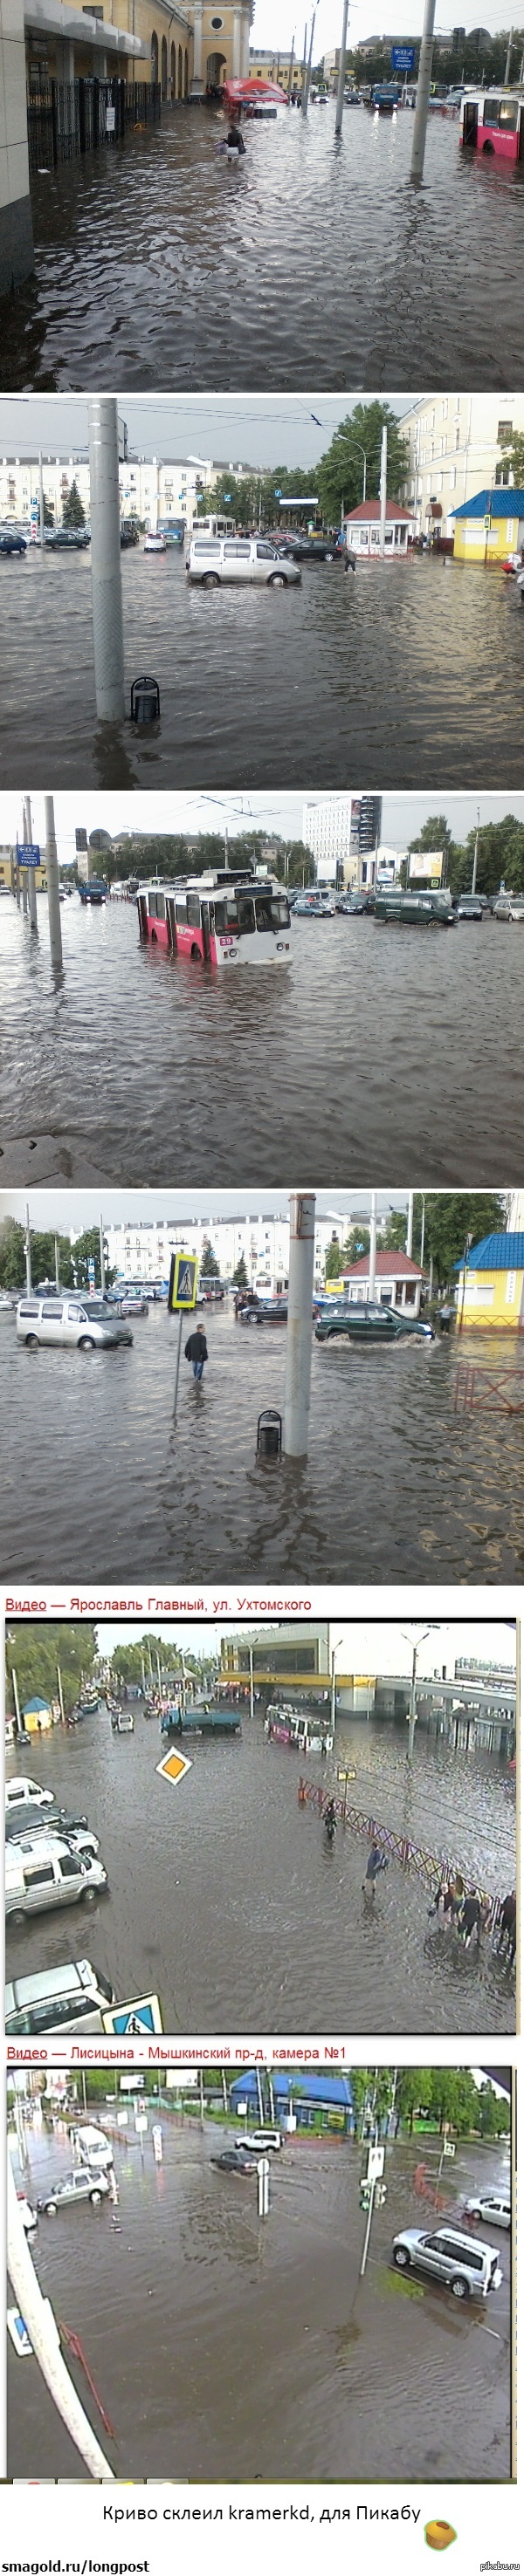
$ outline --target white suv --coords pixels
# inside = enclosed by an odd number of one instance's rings
[[[206,536],[192,539],[186,560],[186,569],[189,581],[209,588],[228,583],[253,583],[280,587],[295,586],[301,582],[301,573],[294,562],[280,557],[275,547],[267,539],[243,537],[211,538]]]
[[[407,2270],[412,2266],[448,2288],[457,2300],[464,2300],[471,2296],[484,2298],[491,2291],[500,2287],[503,2278],[496,2251],[482,2240],[463,2234],[449,2226],[443,2225],[428,2231],[411,2227],[399,2233],[393,2241],[393,2261],[398,2269]]]

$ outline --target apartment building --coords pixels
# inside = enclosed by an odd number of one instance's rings
[[[483,393],[422,396],[402,417],[401,428],[410,450],[410,467],[402,492],[403,503],[414,512],[418,533],[424,535],[440,525],[443,534],[453,535],[454,522],[451,514],[481,488],[510,485],[513,479],[506,451],[514,433],[524,433],[524,393]]]
[[[123,518],[137,517],[148,528],[155,528],[158,520],[167,521],[182,518],[190,530],[197,510],[199,492],[210,490],[218,470],[210,459],[196,467],[187,460],[148,459],[130,456],[119,468],[121,514]],[[39,526],[39,459],[3,457],[0,461],[0,524],[19,524],[29,531],[32,523]],[[88,521],[90,506],[89,465],[86,457],[71,455],[66,459],[49,455],[42,460],[44,498],[52,512],[54,526],[61,526],[72,485],[74,481]]]

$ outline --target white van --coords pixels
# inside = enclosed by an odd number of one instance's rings
[[[106,1977],[87,1960],[82,1959],[10,1981],[6,1986],[5,2011],[5,2031],[9,2039],[25,2036],[45,2037],[56,2031],[77,2031],[82,2035],[104,2032],[103,2016],[115,2001],[114,1991]]]
[[[107,1873],[100,1861],[89,1853],[73,1852],[67,1842],[55,1837],[40,1835],[32,1842],[28,1836],[25,1849],[18,1843],[11,1843],[7,1849],[5,1874],[6,1914],[15,1924],[24,1922],[27,1915],[51,1908],[80,1901],[93,1903],[107,1884]]]
[[[229,583],[254,583],[260,585],[286,587],[301,584],[301,572],[290,558],[280,556],[269,540],[249,537],[217,538],[200,536],[192,538],[186,563],[188,581],[210,588]]]
[[[79,2153],[82,2165],[89,2167],[90,2171],[105,2171],[113,2165],[113,2147],[111,2141],[103,2131],[94,2125],[85,2125],[76,2129],[74,2135],[74,2144]]]
[[[133,1336],[128,1323],[120,1319],[103,1299],[83,1300],[73,1294],[69,1296],[26,1297],[18,1302],[16,1313],[17,1338],[32,1350],[44,1345],[75,1348],[86,1350],[97,1347],[111,1347],[116,1343],[132,1344]]]
[[[6,1813],[16,1810],[23,1810],[26,1805],[33,1803],[43,1808],[54,1804],[54,1794],[52,1790],[41,1786],[26,1775],[16,1775],[6,1782],[5,1793],[5,1805]]]

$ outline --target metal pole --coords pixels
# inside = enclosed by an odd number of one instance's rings
[[[423,177],[429,100],[432,70],[433,42],[436,0],[426,0],[423,32],[420,52],[411,164],[411,180],[418,183]]]
[[[178,1321],[178,1334],[176,1358],[174,1398],[173,1409],[173,1421],[176,1422],[179,1377],[181,1349],[182,1319],[182,1313],[180,1311]]]
[[[509,33],[509,37],[504,77],[504,88],[509,84],[511,57],[513,46],[513,27],[511,27]]]
[[[302,66],[301,98],[300,103],[302,110],[303,106],[304,92],[306,79],[307,59],[307,21],[304,30],[304,44]]]
[[[307,117],[311,76],[312,53],[316,12],[315,7],[312,18],[309,51],[306,75],[302,99],[302,114]]]
[[[283,1449],[288,1456],[305,1457],[308,1449],[312,1340],[312,1307],[314,1270],[316,1193],[293,1193],[290,1197],[290,1237],[284,1428]]]
[[[373,1303],[375,1298],[376,1276],[377,1223],[376,1210],[376,1192],[371,1193],[370,1242],[369,1273],[369,1302]]]
[[[40,448],[39,453],[39,515],[40,543],[43,551],[45,544],[45,518],[42,451]]]
[[[98,2442],[74,2388],[60,2348],[59,2332],[50,2301],[44,2298],[38,2282],[24,2228],[9,2158],[7,2182],[7,2249],[9,2274],[15,2296],[28,2333],[34,2354],[53,2401],[93,2481],[113,2481],[113,2472]]]
[[[478,820],[475,839],[472,884],[471,891],[473,895],[476,890],[478,853],[479,833],[479,822]]]
[[[366,2267],[370,2236],[375,2194],[375,2181],[370,2185],[370,2196],[363,2250],[360,2268],[360,2278],[364,2277]]]
[[[54,814],[54,800],[52,795],[45,797],[46,864],[49,926],[51,958],[53,966],[59,970],[62,966],[62,942],[59,895],[59,879]]]
[[[19,1735],[22,1731],[19,1696],[16,1670],[12,1666],[11,1674],[16,1725],[16,1734]]]
[[[118,456],[118,420],[116,399],[99,396],[89,401],[89,444],[93,644],[97,717],[102,721],[115,724],[121,723],[125,713]]]
[[[29,1206],[26,1202],[25,1258],[26,1260],[26,1292],[29,1299],[32,1294],[31,1242],[30,1234]]]
[[[343,0],[343,16],[337,92],[335,127],[335,134],[338,135],[342,133],[345,78],[345,63],[348,13],[349,0]]]
[[[384,557],[385,549],[386,514],[387,502],[387,428],[383,427],[381,441],[380,482],[380,555]]]
[[[412,1258],[413,1242],[413,1225],[414,1203],[414,1192],[410,1191],[408,1197],[407,1231],[406,1238],[406,1253],[408,1257]]]
[[[35,871],[30,866],[27,871],[28,883],[29,914],[32,929],[37,930],[37,909]],[[28,844],[32,843],[32,824],[30,799],[27,795],[25,802],[25,837]]]
[[[335,1656],[336,1650],[334,1646],[331,1655],[331,1730],[334,1737],[336,1718],[336,1687]]]
[[[106,1284],[105,1273],[105,1257],[104,1234],[103,1221],[102,1214],[100,1214],[99,1225],[100,1255],[101,1289],[102,1298],[105,1294],[105,1288]]]
[[[288,81],[288,101],[291,97],[291,93],[293,73],[294,58],[295,38],[295,34],[293,34]]]
[[[61,1670],[59,1664],[57,1664],[57,1676],[58,1690],[61,1718],[61,1722],[65,1725],[65,1714]]]
[[[253,1668],[253,1650],[250,1646],[249,1651],[250,1694],[250,1714],[252,1719],[254,1714],[254,1691]]]
[[[423,1271],[425,1231],[425,1195],[422,1196],[421,1231],[420,1254],[420,1267],[422,1273]]]

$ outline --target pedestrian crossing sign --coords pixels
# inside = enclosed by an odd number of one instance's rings
[[[172,1313],[193,1310],[196,1303],[198,1268],[198,1261],[196,1257],[189,1256],[183,1252],[172,1254],[168,1295],[168,1311]]]
[[[102,2015],[104,2030],[107,2034],[123,2038],[136,2038],[149,2037],[163,2030],[161,2010],[158,1996],[150,1995],[122,2005],[117,2005]]]

